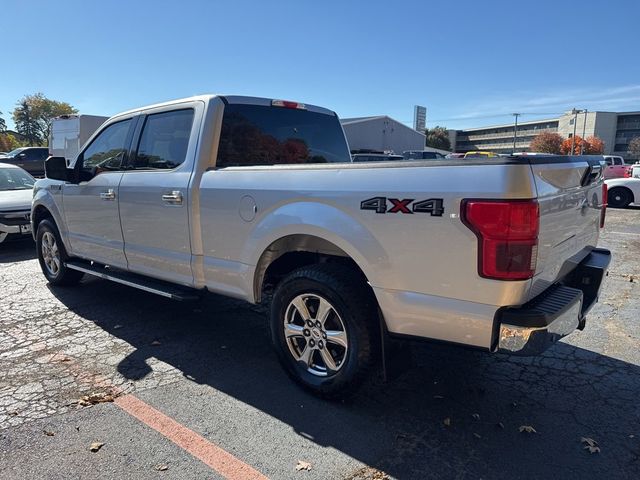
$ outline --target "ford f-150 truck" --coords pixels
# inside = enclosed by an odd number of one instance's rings
[[[611,255],[596,246],[605,211],[602,157],[535,156],[353,163],[337,115],[330,110],[296,102],[236,96],[201,96],[128,111],[111,118],[93,135],[74,160],[51,156],[46,163],[47,178],[36,183],[32,207],[32,225],[42,271],[52,285],[76,285],[86,273],[176,299],[188,299],[209,291],[256,303],[269,298],[272,341],[285,370],[304,387],[328,397],[357,386],[379,363],[387,337],[433,339],[500,352],[527,355],[537,354],[562,337],[585,326],[585,315],[596,301]]]

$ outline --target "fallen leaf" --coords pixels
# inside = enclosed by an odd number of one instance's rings
[[[591,454],[596,453],[600,453],[600,447],[596,446],[589,445],[585,445],[584,449],[588,449]]]
[[[482,438],[480,434],[474,432],[473,435],[475,438],[480,439]]]
[[[445,426],[450,426],[451,424],[451,419],[448,417],[444,419],[443,422]]]
[[[80,429],[80,426],[75,426],[75,428],[79,433]]]
[[[585,443],[590,446],[597,446],[598,444],[594,439],[587,437],[581,437],[580,441],[582,442],[580,443]]]
[[[43,430],[43,433],[47,436],[54,436],[55,434],[54,432],[46,430]]]
[[[157,340],[153,340],[155,341],[152,341],[150,345],[153,346],[157,346],[161,345],[161,342]]]
[[[479,420],[480,419],[480,415],[478,413],[474,413],[473,415],[472,413],[472,417],[476,420]]]
[[[159,471],[164,471],[168,470],[168,466],[163,464],[159,464],[155,466],[155,469]]]
[[[98,452],[104,445],[104,443],[100,442],[93,442],[90,446],[90,448],[89,448],[91,452]]]
[[[312,466],[311,463],[299,460],[296,466],[296,471],[310,471]]]
[[[499,428],[504,429],[505,429],[505,427],[503,423],[501,422],[500,421],[497,425]]]
[[[84,396],[78,401],[78,405],[85,406],[101,403],[113,402],[114,398],[113,394],[109,392],[95,392]]]
[[[69,362],[73,360],[69,357],[65,357],[60,360],[62,362]]]
[[[519,427],[519,430],[522,434],[522,432],[531,433],[537,433],[537,432],[533,426],[527,425],[523,425]]]

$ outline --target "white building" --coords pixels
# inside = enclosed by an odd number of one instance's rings
[[[340,119],[351,151],[362,150],[391,151],[398,154],[408,150],[425,150],[425,135],[385,115],[379,116],[348,118]]]

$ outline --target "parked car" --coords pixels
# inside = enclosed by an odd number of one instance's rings
[[[40,177],[44,176],[44,163],[49,154],[47,147],[21,147],[10,152],[4,156],[0,157],[0,162],[5,163],[12,164],[22,168],[33,176]]]
[[[605,169],[604,175],[605,179],[614,178],[622,178],[627,176],[629,166],[625,165],[623,157],[617,156],[608,155],[604,155],[603,157],[607,165]]]
[[[485,158],[495,157],[499,156],[492,152],[482,151],[470,151],[466,153],[465,152],[464,158]]]
[[[612,178],[605,181],[608,188],[607,198],[607,202],[610,207],[617,208],[627,208],[631,203],[635,203],[640,197],[640,178]]]
[[[449,159],[456,158],[464,158],[466,154],[462,153],[448,153],[445,158]]]
[[[421,159],[436,160],[441,160],[446,157],[442,154],[437,152],[422,150],[412,150],[408,151],[404,151],[402,154],[403,158],[409,160]]]
[[[46,162],[47,178],[36,183],[31,213],[39,261],[45,278],[53,285],[76,285],[85,273],[171,298],[188,299],[210,291],[255,303],[269,298],[271,339],[284,368],[299,384],[320,395],[337,395],[354,388],[380,365],[385,337],[434,339],[518,355],[537,355],[565,335],[585,326],[585,315],[595,303],[610,260],[609,251],[595,248],[604,215],[602,157],[513,157],[486,162],[482,159],[429,162],[385,162],[353,163],[337,114],[324,108],[287,101],[235,96],[198,96],[137,109],[117,115],[101,126],[68,169],[63,157],[50,157]]]
[[[30,238],[31,230],[30,218],[33,189],[36,180],[24,170],[19,167],[10,164],[0,163],[0,243],[13,238]]]
[[[353,162],[372,162],[393,161],[406,160],[402,155],[386,154],[376,154],[370,153],[368,154],[353,154],[352,157]]]

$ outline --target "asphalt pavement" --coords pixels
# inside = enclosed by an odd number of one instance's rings
[[[42,276],[31,241],[0,245],[0,479],[190,479],[215,478],[330,479],[522,479],[555,477],[565,479],[640,479],[640,320],[639,295],[640,267],[640,208],[609,210],[600,245],[613,250],[614,258],[599,304],[590,312],[585,330],[571,335],[537,358],[518,358],[429,343],[410,344],[415,364],[394,380],[372,382],[347,401],[325,402],[302,391],[283,373],[270,346],[265,311],[260,307],[213,295],[192,303],[176,302],[102,280],[87,278],[76,288],[51,288]],[[103,444],[93,453],[89,448],[95,443]]]

